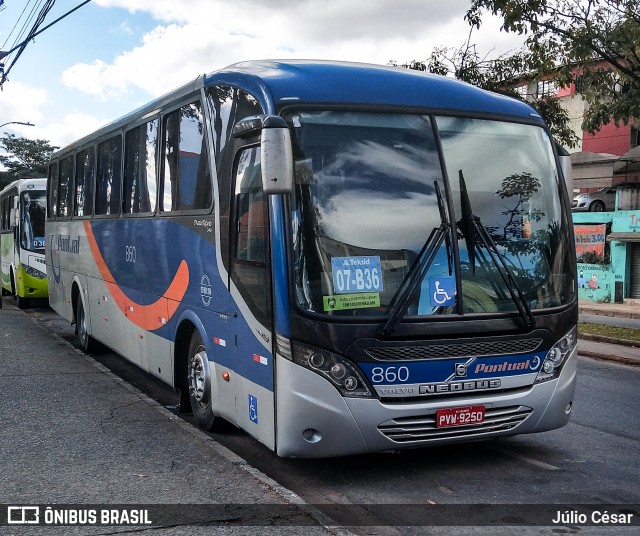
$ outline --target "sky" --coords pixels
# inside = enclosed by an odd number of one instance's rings
[[[435,47],[460,48],[468,37],[469,27],[463,18],[471,0],[93,0],[31,41],[13,68],[0,94],[0,124],[12,121],[32,122],[35,126],[6,125],[0,128],[0,136],[6,132],[33,139],[44,139],[56,146],[64,146],[135,109],[149,101],[196,78],[240,61],[271,58],[326,59],[387,65],[392,60],[400,63],[427,59]],[[474,32],[472,39],[482,53],[492,57],[519,48],[522,39],[499,31],[499,20],[486,16],[481,29]],[[25,7],[38,11],[45,0],[5,0],[0,12],[0,50],[8,50],[14,46],[21,27],[16,25]],[[57,0],[40,29],[79,5],[82,0]]]

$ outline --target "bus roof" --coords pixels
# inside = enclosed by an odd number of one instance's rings
[[[404,68],[357,63],[311,60],[257,60],[238,63],[206,75],[202,75],[181,87],[156,99],[56,152],[51,156],[56,156],[96,138],[101,137],[192,93],[200,88],[217,84],[241,87],[259,99],[266,112],[272,114],[287,104],[308,103],[333,105],[373,105],[391,108],[401,107],[451,113],[457,112],[498,116],[544,125],[539,114],[529,105],[514,98],[483,90],[461,81]]]
[[[47,178],[24,178],[13,181],[9,184],[0,191],[0,195],[14,188],[17,188],[21,191],[28,188],[31,184],[33,189],[42,190],[46,189]]]
[[[447,112],[461,112],[498,115],[542,123],[542,119],[532,107],[514,98],[483,90],[458,80],[399,67],[342,62],[299,60],[265,60],[237,63],[205,77],[205,85],[224,83],[243,86],[258,96],[262,92],[275,108],[299,102],[337,104],[371,104],[394,107],[398,106],[418,108]],[[269,109],[266,113],[275,113],[276,109]]]

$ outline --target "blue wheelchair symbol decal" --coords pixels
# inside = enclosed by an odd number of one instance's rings
[[[248,395],[249,409],[249,418],[253,423],[258,424],[258,401],[256,397],[250,394]]]
[[[433,278],[429,280],[429,287],[430,303],[432,307],[449,306],[455,305],[455,300],[456,286],[454,278]]]

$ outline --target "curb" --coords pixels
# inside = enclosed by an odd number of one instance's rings
[[[601,361],[613,362],[624,365],[636,367],[640,367],[640,361],[612,354],[605,354],[601,352],[597,352],[581,349],[579,351],[579,355],[583,357],[587,357],[593,359]]]
[[[586,307],[579,307],[579,314],[585,314],[601,316],[614,317],[632,319],[640,319],[640,312],[631,312],[620,310],[612,311],[592,308]]]
[[[585,333],[581,333],[578,337],[578,340],[582,339],[585,340],[605,343],[637,348],[640,348],[640,341],[636,341],[605,336]]]

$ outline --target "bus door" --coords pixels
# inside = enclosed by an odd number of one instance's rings
[[[20,251],[18,246],[20,213],[19,204],[19,198],[17,195],[11,197],[11,202],[10,223],[13,234],[13,248],[12,263],[16,270],[20,260]]]
[[[232,175],[234,183],[231,193],[230,258],[230,286],[240,313],[235,325],[237,345],[237,369],[243,377],[243,385],[241,389],[236,388],[236,414],[238,423],[261,441],[272,448],[274,444],[274,410],[273,375],[274,367],[272,350],[273,332],[271,281],[270,243],[268,199],[263,190],[262,183],[260,145],[251,145],[239,148],[235,155]]]

